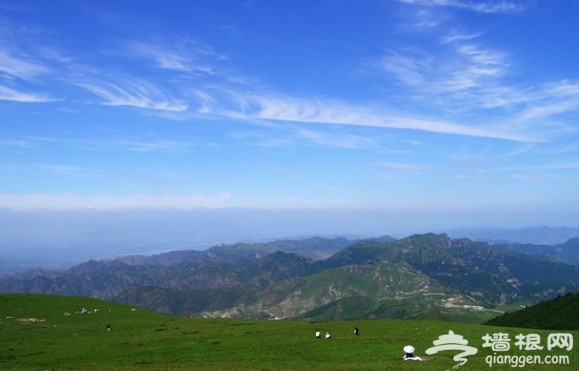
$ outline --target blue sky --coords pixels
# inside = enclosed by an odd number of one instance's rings
[[[0,5],[0,208],[21,211],[48,210],[235,210],[283,212],[311,216],[303,220],[311,227],[313,214],[336,211],[344,220],[323,232],[359,231],[355,225],[368,222],[360,215],[388,215],[383,233],[412,224],[412,228],[472,226],[576,225],[579,196],[579,2],[506,0],[260,1],[199,0],[195,1],[63,1],[4,0]]]

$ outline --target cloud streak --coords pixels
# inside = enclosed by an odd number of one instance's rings
[[[463,9],[479,13],[485,13],[490,14],[499,13],[503,14],[516,13],[523,12],[526,8],[519,3],[515,3],[511,1],[503,0],[474,1],[472,0],[393,0],[395,1],[412,5],[420,6],[454,8]]]
[[[353,106],[343,102],[327,101],[282,97],[249,95],[244,97],[241,112],[228,112],[229,117],[240,119],[254,119],[303,123],[341,125],[394,129],[415,130],[446,134],[489,138],[513,141],[532,142],[541,141],[542,139],[532,134],[506,130],[502,127],[496,126],[481,127],[462,125],[450,122],[393,113],[388,110],[374,110],[361,106]]]
[[[6,75],[12,78],[16,78],[24,80],[33,80],[39,76],[49,73],[51,69],[45,65],[27,60],[21,57],[16,56],[14,51],[4,49],[0,49],[0,75]]]
[[[58,66],[42,64],[43,58],[38,56],[38,60],[18,58],[5,50],[0,55],[0,60],[5,60],[3,74],[20,79],[37,79],[54,69],[64,72],[60,80],[80,88],[101,100],[100,104],[118,107],[127,107],[167,114],[168,119],[190,118],[192,114],[202,116],[244,120],[339,125],[422,131],[444,134],[529,142],[545,140],[537,133],[524,128],[526,122],[540,116],[544,118],[575,107],[575,102],[569,99],[557,106],[550,102],[533,104],[527,91],[506,85],[501,85],[499,81],[510,71],[506,53],[482,48],[475,43],[480,34],[454,33],[438,42],[446,49],[446,56],[415,48],[410,50],[391,50],[376,64],[381,73],[395,78],[408,88],[408,98],[413,99],[412,93],[434,97],[440,109],[476,113],[481,107],[492,110],[527,105],[518,118],[518,124],[509,128],[503,121],[514,118],[488,111],[501,119],[491,125],[458,119],[442,119],[433,104],[426,110],[411,112],[391,109],[373,102],[368,107],[330,99],[320,100],[305,94],[300,97],[287,96],[282,92],[271,94],[256,87],[254,92],[245,92],[244,80],[227,74],[221,63],[229,59],[210,48],[188,40],[168,42],[124,42],[128,54],[120,59],[139,58],[149,60],[155,68],[170,73],[167,79],[155,82],[136,77],[130,71],[114,70],[104,73],[99,67],[74,65],[59,52],[60,57],[54,61]],[[0,84],[0,99],[33,103],[55,101],[48,95],[31,93]],[[563,93],[574,92],[577,87],[570,81],[558,88]],[[312,143],[321,143],[314,131],[300,133]],[[428,5],[457,7],[458,3],[440,1]],[[357,146],[356,138],[350,138],[350,146]],[[198,78],[193,86],[188,78]],[[103,79],[104,75],[117,77]]]
[[[179,42],[128,42],[128,47],[129,53],[137,57],[146,59],[151,61],[156,68],[181,72],[193,75],[215,75],[219,74],[218,70],[215,66],[216,63],[227,60],[225,56],[217,53],[208,46],[204,46],[190,40],[183,40]]]
[[[53,102],[57,100],[52,98],[47,95],[25,92],[10,88],[6,86],[0,85],[0,100],[11,101],[15,102],[28,103],[36,103]]]
[[[180,112],[187,111],[188,105],[182,101],[171,97],[170,95],[163,92],[155,86],[146,82],[133,82],[125,81],[121,83],[100,82],[92,82],[78,83],[78,86],[82,87],[99,97],[103,100],[105,105],[116,106],[125,106],[153,110]]]

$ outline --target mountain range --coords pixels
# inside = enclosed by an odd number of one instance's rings
[[[552,257],[519,252],[522,247],[495,246],[468,239],[452,239],[446,234],[412,235],[398,240],[388,236],[361,240],[314,238],[299,240],[283,240],[264,243],[223,245],[215,246],[205,251],[177,251],[150,256],[129,256],[107,261],[89,261],[66,270],[57,271],[37,270],[5,276],[0,280],[0,292],[41,293],[95,297],[140,306],[160,312],[198,317],[232,317],[236,318],[326,320],[368,318],[418,318],[482,322],[503,313],[501,307],[519,303],[534,303],[579,290],[579,266],[575,265],[577,243],[573,240],[542,253],[556,252],[556,261]]]
[[[545,256],[555,260],[566,262],[573,264],[579,264],[579,238],[572,238],[565,242],[554,245],[538,244],[519,244],[515,243],[511,244],[501,243],[494,245],[496,248],[528,254],[539,255]]]

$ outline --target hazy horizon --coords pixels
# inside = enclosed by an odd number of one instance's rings
[[[28,268],[34,267],[53,268],[67,267],[92,259],[98,260],[129,255],[152,255],[169,251],[190,249],[204,250],[216,245],[243,242],[267,242],[280,239],[296,239],[314,236],[327,237],[368,238],[386,236],[402,238],[415,234],[430,233],[447,233],[453,237],[481,236],[492,240],[489,234],[496,233],[500,239],[500,231],[545,227],[552,229],[567,227],[576,231],[579,237],[579,228],[573,225],[507,224],[508,215],[499,223],[492,224],[494,219],[485,224],[470,224],[460,215],[425,214],[417,220],[415,213],[387,212],[372,210],[305,210],[267,210],[221,209],[216,210],[148,210],[100,211],[96,210],[72,211],[26,211],[0,210],[0,234],[3,240],[0,256],[4,266]],[[526,240],[519,235],[514,242],[532,242],[537,236],[528,235]]]

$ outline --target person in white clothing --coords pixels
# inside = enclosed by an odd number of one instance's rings
[[[406,345],[403,349],[404,354],[403,358],[405,361],[408,360],[420,361],[422,360],[421,358],[414,355],[415,349],[412,345]]]

